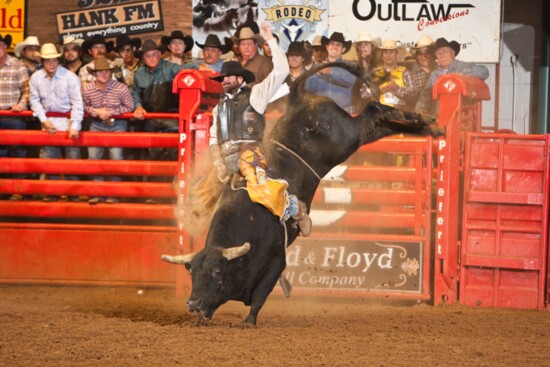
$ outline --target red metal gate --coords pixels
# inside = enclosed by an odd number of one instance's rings
[[[469,305],[523,308],[543,308],[545,304],[546,270],[548,229],[548,135],[469,134],[467,141],[464,187],[462,243],[460,254],[460,302]]]

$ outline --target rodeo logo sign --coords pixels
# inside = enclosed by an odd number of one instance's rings
[[[287,49],[289,44],[294,41],[312,41],[317,34],[322,35],[327,27],[327,19],[328,0],[322,0],[312,1],[308,0],[296,1],[288,1],[281,0],[277,1],[269,0],[265,0],[260,3],[264,18],[262,20],[271,22],[274,33],[278,35],[280,40],[280,44],[283,49]]]
[[[70,35],[79,38],[90,38],[96,35],[101,35],[108,38],[123,34],[133,34],[146,33],[164,30],[162,19],[160,0],[155,0],[139,2],[133,2],[125,4],[117,4],[122,1],[114,1],[115,6],[99,7],[89,9],[92,5],[110,3],[110,1],[98,1],[95,3],[90,0],[86,1],[79,1],[78,5],[81,7],[81,10],[56,14],[58,33],[61,40]]]
[[[294,287],[348,290],[364,290],[390,292],[422,293],[423,267],[423,246],[421,242],[404,242],[392,243],[384,241],[337,241],[329,239],[319,239],[314,241],[309,240],[305,241],[299,240],[287,250],[286,258],[287,264],[284,274]]]

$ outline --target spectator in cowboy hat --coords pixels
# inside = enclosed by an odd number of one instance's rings
[[[252,72],[255,76],[255,83],[259,83],[264,80],[271,71],[273,67],[272,62],[266,57],[258,53],[258,49],[263,42],[263,39],[260,34],[254,32],[253,28],[247,26],[240,29],[236,35],[238,42],[239,50],[241,57],[240,61],[243,68]]]
[[[120,82],[113,80],[111,75],[114,69],[104,56],[99,56],[94,64],[94,68],[91,68],[87,71],[95,76],[95,81],[91,82],[83,89],[82,93],[85,111],[93,117],[93,120],[90,127],[90,131],[97,132],[123,132],[127,131],[127,120],[112,117],[123,114],[134,110],[134,104],[133,99],[127,86]],[[101,147],[88,147],[88,154],[89,159],[99,160],[103,158],[105,148]],[[107,148],[111,160],[123,160],[123,148],[117,147]],[[89,200],[89,204],[96,204],[103,201],[103,197],[94,197]],[[106,203],[115,203],[119,200],[113,197],[108,197]],[[110,176],[109,181],[119,181],[122,179],[118,176]],[[102,181],[105,179],[101,176],[94,176],[93,181]]]
[[[312,66],[314,66],[322,63],[326,60],[327,56],[327,52],[325,47],[321,44],[322,36],[320,35],[316,35],[312,42]]]
[[[23,63],[18,59],[8,54],[8,49],[12,42],[12,36],[9,34],[0,35],[0,91],[0,110],[4,110],[16,112],[21,112],[27,108],[29,99],[29,74]],[[27,126],[24,118],[15,116],[0,116],[0,130],[25,130]],[[25,148],[19,147],[9,147],[0,145],[0,158],[10,157],[25,158],[27,153]],[[22,200],[23,196],[16,194],[10,197],[11,200]]]
[[[413,93],[413,86],[410,72],[403,66],[397,64],[403,58],[405,51],[404,47],[399,46],[395,40],[389,39],[383,41],[379,48],[381,52],[381,58],[382,64],[374,69],[374,84],[378,86],[380,92],[379,101],[383,104],[399,108],[405,108],[407,102],[407,98]]]
[[[66,68],[74,73],[78,75],[79,71],[83,67],[84,63],[82,56],[82,45],[85,39],[77,38],[72,36],[68,36],[64,38],[62,46],[62,66]]]
[[[41,67],[39,49],[40,51],[40,44],[38,38],[34,36],[29,36],[22,41],[15,45],[14,49],[14,53],[16,57],[20,58],[26,67],[30,76],[37,70]]]
[[[88,54],[92,57],[92,61],[85,65],[86,66],[81,68],[78,74],[80,78],[82,83],[82,87],[85,87],[86,84],[94,80],[94,76],[88,73],[88,67],[94,69],[94,61],[100,56],[106,56],[112,49],[113,45],[112,41],[107,42],[104,36],[100,35],[94,35],[93,37],[84,41],[82,45],[82,50],[84,54]],[[111,61],[110,61],[114,67],[121,66]],[[113,79],[116,79],[116,77],[113,73]]]
[[[375,54],[375,50],[379,47],[381,42],[380,38],[375,38],[366,30],[362,30],[364,31],[360,31],[355,42],[356,52],[358,57],[357,64],[359,69],[364,76],[369,77],[371,76],[373,70],[376,65]]]
[[[166,46],[170,53],[165,59],[165,60],[179,65],[187,63],[191,61],[190,56],[186,56],[187,53],[190,52],[193,46],[193,38],[190,36],[185,36],[182,31],[177,30],[172,32],[170,36],[163,36],[161,39],[161,43]]]
[[[353,87],[357,80],[355,76],[343,68],[335,67],[323,68],[305,82],[305,89],[315,94],[329,97],[343,109],[352,114],[354,110],[352,98],[352,93]],[[350,64],[342,59],[342,55],[350,50],[352,42],[345,39],[342,33],[335,32],[328,38],[324,36],[321,39],[321,44],[327,51],[327,62],[337,62]]]
[[[77,76],[65,68],[59,67],[61,55],[54,44],[47,43],[42,45],[40,54],[43,67],[32,75],[30,82],[30,101],[33,114],[38,117],[42,125],[42,130],[50,134],[56,134],[60,132],[66,133],[69,139],[74,139],[78,138],[81,127],[83,115],[83,103],[81,93],[81,85]],[[59,159],[63,157],[67,159],[80,159],[80,147],[74,146],[59,147],[55,146],[46,146],[41,148],[40,158],[49,159]],[[46,115],[47,112],[70,113],[70,117],[51,117]],[[67,175],[66,180],[77,180],[77,176]],[[56,198],[44,197],[44,201],[58,200]],[[78,197],[71,197],[71,201],[78,201]],[[48,176],[53,179],[57,176]]]
[[[289,74],[286,79],[285,82],[289,85],[306,71],[305,65],[305,60],[307,53],[303,42],[299,41],[294,41],[290,43],[286,54],[289,66]]]
[[[143,44],[140,50],[136,53],[143,64],[134,74],[134,84],[130,90],[135,103],[134,117],[139,120],[144,120],[146,117],[147,112],[175,112],[179,110],[178,96],[172,93],[172,84],[173,80],[179,71],[185,69],[197,69],[198,67],[191,63],[180,65],[168,62],[162,58],[161,47],[151,39],[147,39]],[[145,132],[157,132],[178,131],[178,119],[145,119]],[[150,150],[150,156],[154,158],[162,158],[166,150]]]
[[[211,70],[215,72],[220,72],[223,64],[223,60],[221,58],[222,55],[228,53],[232,48],[232,42],[229,38],[225,38],[225,44],[222,44],[218,36],[213,34],[209,34],[205,40],[204,44],[200,44],[199,42],[195,42],[197,46],[203,50],[203,57],[205,62],[199,65],[199,69],[204,70]]]
[[[484,80],[489,77],[489,72],[486,66],[460,61],[455,58],[460,53],[461,47],[460,43],[454,40],[449,41],[444,38],[438,38],[434,45],[434,52],[438,66],[431,72],[425,87],[422,91],[416,105],[416,112],[427,114],[434,116],[438,113],[438,106],[432,102],[432,88],[439,77],[450,73],[471,76]]]
[[[139,58],[135,54],[137,50],[141,47],[142,41],[138,38],[131,38],[126,35],[118,35],[116,39],[116,44],[114,49],[121,57],[121,70],[122,76],[121,81],[130,88],[132,87],[134,80],[134,73],[141,64]]]
[[[411,49],[411,53],[415,61],[411,68],[411,76],[413,88],[413,94],[410,96],[407,109],[414,110],[419,96],[426,85],[429,75],[436,67],[434,51],[434,42],[432,38],[423,34]]]

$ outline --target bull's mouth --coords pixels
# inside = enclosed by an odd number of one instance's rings
[[[199,301],[189,300],[188,303],[188,309],[190,313],[195,314],[199,314],[200,317],[206,319],[211,319],[212,316],[215,310],[215,307],[214,309],[210,309],[206,307],[202,303],[199,299]]]

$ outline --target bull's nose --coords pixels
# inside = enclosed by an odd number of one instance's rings
[[[192,312],[200,312],[201,302],[200,300],[190,299],[189,299],[187,303],[189,311]]]

